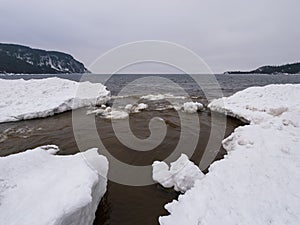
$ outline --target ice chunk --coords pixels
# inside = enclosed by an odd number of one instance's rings
[[[142,111],[140,110],[144,110],[148,108],[148,105],[144,103],[139,103],[141,104],[138,104],[134,111],[137,112]]]
[[[111,110],[113,111],[103,113],[102,116],[103,117],[109,119],[125,119],[129,117],[129,114],[127,112],[116,110]]]
[[[60,150],[58,146],[54,145],[47,145],[45,146],[41,146],[40,149],[42,149],[46,151],[50,154],[52,155],[56,155]]]
[[[119,110],[116,110],[110,107],[105,107],[107,108],[102,108],[93,110],[89,110],[87,113],[87,115],[95,114],[103,118],[110,119],[125,119],[129,117],[129,114],[127,112]]]
[[[86,152],[70,156],[54,156],[45,151],[45,147],[29,150],[22,153],[0,158],[0,218],[1,224],[9,225],[15,224],[22,225],[61,224],[63,225],[76,224],[92,225],[95,217],[95,212],[102,197],[106,191],[108,164],[107,159],[97,153],[97,149],[93,149]]]
[[[37,118],[51,116],[55,114],[78,108],[95,104],[100,104],[105,102],[109,99],[110,93],[106,88],[106,87],[99,83],[94,84],[89,82],[85,82],[81,83],[59,78],[48,78],[46,79],[34,79],[26,81],[22,79],[14,80],[8,80],[0,79],[0,122],[5,122],[14,121]]]
[[[148,105],[144,103],[142,103],[135,105],[129,104],[125,106],[125,110],[130,113],[137,113],[148,108]]]
[[[189,113],[195,113],[203,109],[203,107],[204,109],[203,104],[196,102],[186,102],[185,104],[184,102],[183,108],[184,112]]]
[[[133,107],[133,104],[128,104],[125,106],[125,110],[128,112],[132,112],[131,111]]]
[[[200,179],[204,177],[204,175],[198,167],[194,163],[190,161],[186,155],[182,154],[180,158],[176,161],[172,163],[170,167],[164,162],[159,162],[157,161],[153,163],[153,180],[159,183],[163,186],[167,188],[175,187],[174,188],[176,191],[185,192],[194,186],[195,181]]]

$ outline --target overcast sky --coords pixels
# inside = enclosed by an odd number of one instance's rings
[[[98,57],[107,51],[121,44],[134,41],[154,39],[174,42],[186,46],[201,56],[215,73],[230,70],[247,70],[266,64],[278,64],[300,61],[300,21],[299,17],[300,1],[296,0],[153,0],[121,0],[117,1],[87,0],[0,0],[0,42],[17,43],[44,49],[64,51],[71,54],[88,66]]]

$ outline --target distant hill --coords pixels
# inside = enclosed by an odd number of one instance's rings
[[[13,44],[0,44],[0,73],[7,73],[30,74],[49,74],[72,73],[84,73],[89,72],[82,63],[77,61],[70,55],[65,53],[53,51],[47,51],[38,49],[34,49],[25,46]]]
[[[258,68],[258,69],[250,71],[230,71],[224,73],[226,74],[278,74],[282,73],[287,74],[300,74],[300,63],[293,63],[291,64],[287,64],[279,66],[263,66]]]

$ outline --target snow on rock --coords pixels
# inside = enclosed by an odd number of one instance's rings
[[[204,177],[204,175],[198,167],[194,163],[190,161],[186,155],[182,154],[180,158],[176,161],[172,163],[170,167],[164,162],[157,161],[153,163],[153,180],[159,183],[164,187],[169,188],[174,187],[175,191],[185,192],[193,187],[196,180],[200,179]]]
[[[82,107],[94,104],[100,104],[107,101],[110,94],[106,87],[99,83],[95,84],[88,82],[79,83],[79,82],[72,81],[59,78],[48,78],[46,79],[34,79],[26,81],[22,79],[14,80],[8,80],[0,79],[0,122],[6,122],[30,119],[51,116],[55,114]],[[94,97],[94,93],[98,93],[98,95]]]
[[[194,186],[177,200],[165,206],[171,215],[159,218],[161,225],[194,224],[208,225],[215,224],[241,224],[245,225],[258,224],[300,224],[300,197],[299,193],[300,181],[300,130],[299,126],[300,116],[300,85],[271,85],[263,87],[250,88],[237,93],[230,97],[213,101],[209,106],[213,110],[228,113],[239,118],[243,118],[249,121],[250,125],[237,128],[233,134],[223,141],[223,145],[229,154],[223,160],[213,163],[204,178],[196,181]]]
[[[184,112],[189,113],[195,113],[203,109],[203,107],[204,109],[203,104],[196,102],[186,102],[185,104],[184,102],[183,108]]]
[[[21,225],[39,225],[43,224],[56,225],[84,225],[93,224],[97,207],[102,197],[106,191],[108,164],[107,159],[97,153],[97,149],[92,149],[86,152],[70,156],[54,156],[50,154],[42,148],[37,148],[25,152],[0,158],[0,218],[1,224],[10,225],[16,224]],[[96,167],[90,165],[98,165],[97,170],[93,169]]]

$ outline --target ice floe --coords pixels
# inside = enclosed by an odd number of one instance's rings
[[[278,118],[283,114],[290,114],[291,112],[298,111],[299,107],[300,107],[299,94],[300,85],[294,84],[285,84],[283,85],[270,85],[263,87],[251,87],[243,91],[238,92],[232,96],[219,99],[215,100],[209,104],[209,108],[213,111],[216,111],[221,113],[225,113],[231,116],[243,119],[252,123],[260,123],[267,120],[271,119]]]
[[[96,149],[92,149],[85,152],[70,156],[57,156],[51,155],[58,151],[58,147],[54,146],[44,146],[21,153],[0,158],[0,218],[1,224],[10,225],[16,224],[21,225],[29,225],[53,224],[68,225],[72,224],[85,225],[92,225],[94,220],[97,207],[102,197],[106,191],[107,180],[108,162],[106,158],[98,154]]]
[[[6,122],[22,120],[45,117],[73,109],[95,104],[100,104],[107,101],[110,94],[106,87],[99,83],[95,84],[88,82],[79,83],[79,82],[72,81],[59,78],[49,78],[45,79],[39,79],[25,80],[21,79],[15,80],[8,80],[0,79],[0,122]]]

